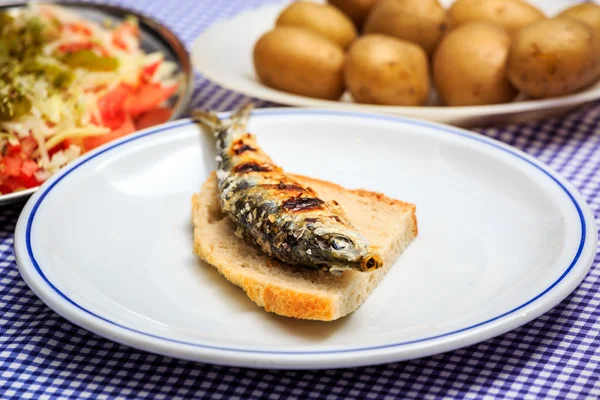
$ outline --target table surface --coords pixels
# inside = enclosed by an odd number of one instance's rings
[[[527,399],[532,398],[600,398],[600,268],[598,255],[589,273],[579,287],[559,305],[534,321],[501,336],[460,350],[413,361],[362,368],[319,371],[278,371],[222,367],[179,360],[135,350],[97,336],[68,322],[51,310],[32,293],[18,272],[13,251],[13,230],[23,204],[1,208],[0,213],[0,398],[165,398],[290,399],[323,398],[327,399],[402,398],[428,399],[439,398]],[[503,141],[524,150],[561,173],[579,189],[598,219],[600,209],[600,101],[566,115],[538,122],[477,130],[483,134]],[[217,19],[230,16],[264,2],[257,0],[118,0],[105,2],[124,5],[150,15],[167,25],[181,38],[189,49],[195,37]],[[247,99],[215,85],[197,75],[192,105],[227,111]],[[268,103],[256,102],[261,107]]]

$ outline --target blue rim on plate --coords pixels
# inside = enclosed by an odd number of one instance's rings
[[[120,146],[133,141],[168,130],[183,127],[194,123],[188,119],[149,129],[106,145],[68,166],[36,194],[37,197],[27,221],[25,236],[27,252],[30,261],[39,275],[54,292],[81,311],[98,319],[122,329],[149,337],[175,343],[208,349],[240,353],[259,354],[303,355],[352,353],[397,347],[448,337],[488,324],[515,313],[534,302],[549,292],[567,277],[580,258],[585,245],[588,239],[586,233],[587,226],[583,211],[572,192],[554,176],[531,158],[523,153],[493,139],[479,136],[472,133],[448,126],[434,123],[393,116],[375,115],[351,112],[303,109],[261,109],[253,111],[255,115],[267,116],[271,115],[282,116],[294,114],[323,114],[384,120],[418,126],[423,126],[443,131],[449,134],[456,135],[486,144],[509,154],[534,167],[543,173],[567,195],[577,213],[581,226],[581,237],[577,251],[572,260],[559,278],[544,290],[526,302],[506,312],[476,324],[456,330],[433,336],[403,342],[367,347],[334,350],[316,351],[276,351],[216,346],[178,340],[134,329],[110,320],[95,313],[78,304],[62,292],[46,277],[33,252],[31,242],[31,231],[37,211],[47,195],[68,175],[89,161]],[[222,117],[229,113],[221,113]]]

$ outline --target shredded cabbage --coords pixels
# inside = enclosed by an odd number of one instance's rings
[[[121,84],[134,88],[140,85],[144,68],[159,64],[149,81],[168,87],[178,82],[175,64],[165,60],[161,52],[145,53],[140,47],[137,22],[131,18],[121,25],[110,26],[83,19],[66,8],[54,5],[31,3],[26,7],[1,14],[0,29],[0,92],[5,93],[0,103],[0,149],[4,149],[7,144],[30,137],[34,139],[38,146],[31,155],[41,169],[34,174],[37,180],[42,181],[65,165],[81,155],[85,150],[74,144],[66,145],[65,139],[84,139],[88,137],[105,135],[111,132],[111,128],[104,125],[103,115],[99,107],[99,101]]]

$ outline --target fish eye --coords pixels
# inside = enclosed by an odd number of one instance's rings
[[[338,236],[336,237],[332,237],[330,240],[330,247],[334,249],[335,250],[342,250],[346,248],[350,245],[350,241],[347,239],[343,237]]]

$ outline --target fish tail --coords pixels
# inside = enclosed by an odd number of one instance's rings
[[[252,103],[248,102],[234,111],[228,119],[220,119],[216,113],[210,111],[198,109],[191,112],[192,119],[197,122],[208,127],[214,132],[215,136],[219,135],[223,131],[236,124],[236,130],[244,130],[248,123],[251,111],[254,107]]]
[[[216,140],[218,170],[225,171],[229,169],[231,163],[229,151],[232,144],[246,133],[246,127],[253,107],[253,103],[247,103],[233,112],[229,118],[222,119],[214,112],[203,110],[194,110],[191,114],[193,120],[198,123],[208,127],[212,132]]]
[[[191,112],[191,116],[194,121],[208,127],[212,131],[216,134],[223,126],[223,120],[220,119],[216,113],[206,110],[196,109]]]
[[[245,130],[249,120],[252,111],[254,107],[253,102],[248,102],[237,109],[231,116],[230,121],[234,124],[238,125],[240,129]]]

